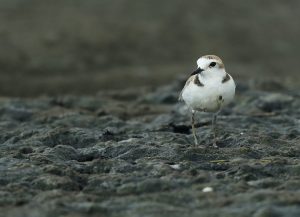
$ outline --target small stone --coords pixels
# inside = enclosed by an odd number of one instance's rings
[[[204,187],[202,190],[202,192],[206,193],[209,192],[213,192],[213,188],[211,187]]]
[[[179,170],[181,168],[179,164],[174,164],[169,166],[172,167],[170,168],[177,170]]]

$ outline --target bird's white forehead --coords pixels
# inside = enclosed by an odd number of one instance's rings
[[[209,65],[213,60],[212,59],[202,58],[202,57],[198,59],[197,62],[198,67],[203,67]]]
[[[205,55],[207,56],[203,56],[198,59],[197,62],[198,67],[205,67],[211,63],[211,62],[215,62],[220,63],[218,64],[222,67],[224,67],[224,66],[221,59],[218,56],[214,55]]]

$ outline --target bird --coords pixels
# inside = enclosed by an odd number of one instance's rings
[[[213,114],[212,121],[213,147],[217,147],[217,117],[222,108],[230,103],[234,99],[235,93],[236,85],[231,75],[226,72],[224,64],[220,57],[213,55],[206,55],[201,57],[197,61],[197,66],[196,70],[192,72],[190,76],[187,80],[179,96],[179,101],[184,101],[186,105],[190,108],[191,112],[191,119],[192,131],[195,145],[199,145],[195,129],[195,113],[199,111],[202,112],[208,112]]]

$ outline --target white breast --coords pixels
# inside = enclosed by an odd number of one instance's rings
[[[230,79],[222,84],[222,80],[225,76],[218,76],[212,76],[206,79],[202,77],[200,79],[204,86],[199,86],[192,82],[187,86],[184,89],[182,93],[182,98],[188,106],[194,110],[204,111],[211,112],[216,112],[221,109],[222,106],[226,105],[233,100],[235,93],[235,83],[230,75]]]

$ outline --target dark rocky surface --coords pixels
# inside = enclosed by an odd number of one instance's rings
[[[219,149],[210,147],[210,114],[197,114],[198,126],[197,131],[201,144],[209,146],[204,149],[192,146],[189,113],[182,104],[176,102],[182,82],[153,90],[141,89],[137,91],[130,89],[121,91],[101,92],[94,96],[67,96],[47,98],[23,99],[1,98],[0,103],[0,175],[0,216],[28,217],[37,216],[122,216],[126,217],[145,216],[244,216],[267,217],[280,216],[295,217],[300,215],[300,151],[299,147],[300,125],[300,92],[287,91],[283,89],[278,93],[255,90],[243,84],[238,85],[238,94],[234,103],[223,110],[219,120]],[[205,187],[213,187],[213,192],[202,192]]]

